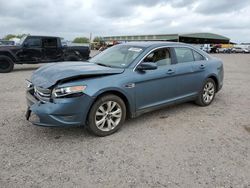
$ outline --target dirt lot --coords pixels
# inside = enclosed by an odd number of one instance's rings
[[[191,103],[187,103],[171,107],[145,115],[128,121],[118,133],[102,138],[92,136],[84,128],[46,128],[34,126],[27,122],[24,117],[26,109],[25,96],[25,78],[29,78],[32,73],[39,65],[16,66],[15,71],[8,74],[0,74],[0,143],[0,187],[116,187],[250,187],[250,54],[232,54],[228,55],[215,55],[224,60],[225,74],[224,86],[222,91],[218,93],[213,104],[208,107],[199,107]]]

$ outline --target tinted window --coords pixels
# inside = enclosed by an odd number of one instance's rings
[[[159,66],[163,66],[172,64],[171,63],[171,59],[170,52],[168,48],[161,48],[163,49],[158,49],[149,54],[146,58],[144,58],[143,62],[153,62],[157,64]]]
[[[204,56],[203,56],[197,52],[193,50],[194,57],[195,61],[201,61],[205,60]]]
[[[181,48],[175,48],[175,51],[178,63],[181,63],[190,62],[194,61],[194,57],[191,49],[183,47],[179,47]]]
[[[28,38],[25,42],[25,44],[29,47],[40,47],[41,46],[41,42],[40,38]]]
[[[57,46],[57,39],[55,38],[46,38],[48,39],[43,39],[43,46],[46,48],[56,48]]]

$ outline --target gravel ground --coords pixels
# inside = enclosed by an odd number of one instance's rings
[[[208,107],[199,107],[190,102],[143,115],[136,119],[128,120],[121,130],[115,134],[103,138],[91,136],[84,128],[46,128],[34,126],[26,121],[24,115],[26,110],[25,95],[25,78],[29,78],[33,71],[41,65],[30,65],[16,66],[15,71],[8,74],[0,74],[0,82],[1,88],[0,99],[0,187],[116,187],[219,187],[250,187],[250,71],[250,54],[232,54],[228,55],[215,55],[224,60],[225,74],[224,87],[217,95],[213,104]]]

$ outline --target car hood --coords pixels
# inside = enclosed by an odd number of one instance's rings
[[[11,50],[18,49],[22,48],[20,46],[6,45],[0,45],[0,51]]]
[[[125,70],[121,68],[113,68],[102,66],[93,63],[78,61],[76,62],[67,62],[48,64],[36,70],[33,74],[31,78],[31,81],[33,85],[44,88],[48,88],[56,84],[57,82],[62,81],[70,80],[76,78],[85,78],[93,76],[101,76],[106,75],[117,74],[121,73]]]

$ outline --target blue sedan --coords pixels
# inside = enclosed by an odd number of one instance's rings
[[[28,84],[26,95],[28,107],[26,115],[27,120],[36,125],[45,126],[85,126],[94,134],[100,136],[110,135],[119,129],[127,118],[133,118],[147,112],[181,102],[192,101],[201,106],[206,106],[211,104],[214,99],[216,93],[222,88],[223,82],[223,63],[218,59],[212,57],[206,53],[188,44],[161,42],[132,42],[114,46],[95,56],[86,62],[67,62],[45,65],[34,72]]]

